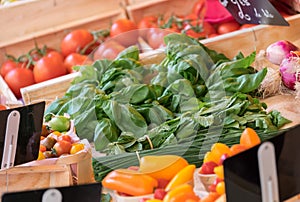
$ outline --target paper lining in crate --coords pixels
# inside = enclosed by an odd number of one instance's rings
[[[18,100],[13,93],[6,83],[1,75],[0,76],[0,104],[7,105],[5,106],[12,107],[18,107],[23,105],[22,101]]]
[[[7,169],[0,171],[0,196],[5,192],[20,191],[44,188],[66,186],[70,186],[78,184],[86,184],[95,182],[94,177],[92,165],[92,160],[91,147],[87,140],[85,139],[80,141],[85,144],[85,149],[75,154],[69,155],[61,156],[57,158],[51,158],[40,160],[30,162]]]

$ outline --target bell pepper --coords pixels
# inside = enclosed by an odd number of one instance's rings
[[[196,168],[196,166],[192,164],[190,165],[189,165],[180,170],[171,180],[168,184],[165,189],[165,191],[169,191],[182,184],[188,183],[189,182],[193,180],[194,172]]]
[[[128,195],[135,196],[139,196],[151,194],[158,185],[158,184],[157,180],[150,176],[136,172],[132,171],[123,171],[126,169],[118,169],[112,171],[106,175],[102,182],[103,187],[113,190],[114,190],[120,193],[124,193]]]
[[[184,184],[180,185],[176,187],[170,191],[166,194],[163,200],[163,202],[169,202],[173,201],[173,199],[177,197],[183,193],[188,194],[188,193],[192,194],[194,193],[193,188],[190,184]]]
[[[148,155],[150,156],[145,156],[140,159],[139,171],[142,173],[147,174],[157,179],[163,179],[170,180],[182,169],[188,165],[188,162],[183,158],[179,156],[175,155],[168,155],[154,156]]]

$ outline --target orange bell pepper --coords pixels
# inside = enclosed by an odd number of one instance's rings
[[[102,185],[107,188],[118,192],[127,194],[133,196],[140,196],[149,194],[153,193],[154,189],[158,186],[158,184],[157,180],[152,177],[145,174],[141,174],[137,172],[131,171],[125,172],[124,169],[119,169],[112,171],[106,175],[106,176],[102,181]]]
[[[180,185],[176,187],[168,192],[167,193],[164,198],[163,201],[164,202],[169,202],[173,201],[173,198],[179,197],[177,196],[183,193],[187,194],[190,193],[194,193],[193,188],[191,185],[187,184],[183,184],[181,185]]]
[[[189,182],[193,180],[194,170],[195,172],[196,166],[192,164],[190,165],[189,165],[180,170],[171,180],[167,185],[165,189],[165,191],[169,191],[182,184],[188,183]]]
[[[188,165],[189,165],[187,161],[183,158],[179,156],[175,155],[162,155],[160,156],[145,156],[140,159],[140,166],[139,171],[142,173],[147,174],[157,179],[163,179],[170,180],[182,169]]]

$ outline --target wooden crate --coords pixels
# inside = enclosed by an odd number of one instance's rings
[[[86,144],[86,149],[82,151],[75,154],[71,155],[62,156],[58,158],[52,158],[36,161],[29,162],[25,164],[20,165],[4,170],[0,170],[0,197],[5,192],[19,191],[52,187],[71,186],[78,184],[87,184],[95,182],[93,170],[92,165],[92,154],[91,147],[86,139],[80,141]]]
[[[232,32],[233,33],[226,34],[211,38],[200,41],[210,48],[219,52],[224,53],[228,57],[232,58],[240,51],[246,55],[248,55],[254,51],[264,50],[270,44],[282,39],[288,40],[294,42],[299,40],[300,28],[299,30],[300,22],[300,14],[286,18],[288,19],[285,19],[289,22],[290,26],[279,26],[259,25],[249,28]]]
[[[63,96],[69,87],[71,83],[71,81],[80,73],[73,73],[63,76],[52,79],[36,84],[23,88],[20,89],[24,104],[29,104],[36,103],[41,101],[45,101],[46,102],[46,106],[52,102],[54,100]]]
[[[11,90],[8,86],[6,82],[4,80],[2,76],[0,76],[0,104],[2,104],[6,105],[10,107],[17,106],[21,106],[24,104],[19,100],[17,100],[17,99]]]
[[[141,19],[145,16],[153,15],[157,16],[158,15],[170,16],[172,14],[181,15],[185,15],[189,14],[192,10],[194,3],[198,0],[184,0],[186,1],[178,0],[159,0],[143,1],[139,1],[139,0],[134,3],[129,4],[126,8],[128,15],[129,19],[130,19],[138,23],[140,19]],[[134,0],[131,1],[134,2]]]
[[[72,185],[72,179],[71,170],[69,166],[65,165],[42,165],[40,166],[19,166],[15,167],[5,170],[0,171],[0,202],[1,200],[1,195],[6,192],[22,191],[36,189],[46,188],[53,187],[68,186]]]
[[[55,48],[59,48],[60,42],[65,35],[72,30],[79,28],[83,28],[93,30],[104,29],[109,28],[113,21],[119,18],[126,17],[124,8],[120,4],[120,0],[112,0],[108,1],[102,0],[33,0],[22,3],[14,4],[0,8],[1,27],[5,27],[5,31],[2,31],[0,41],[0,64],[4,61],[6,53],[17,56],[25,53],[34,47],[35,42],[41,46],[46,45]],[[7,22],[9,22],[9,27],[7,26]]]

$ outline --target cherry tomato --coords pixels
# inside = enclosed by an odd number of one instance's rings
[[[51,79],[61,76],[65,75],[67,72],[67,70],[64,64],[63,57],[60,53],[56,51],[53,51],[51,52],[37,61],[34,67],[33,71],[35,82],[37,83],[45,81]]]
[[[57,141],[54,145],[52,151],[54,155],[58,157],[62,155],[63,154],[70,154],[70,150],[72,146],[71,142],[63,140],[59,141]]]
[[[64,60],[65,67],[67,68],[68,73],[70,73],[74,72],[73,67],[77,65],[81,65],[89,63],[88,62],[88,57],[87,55],[83,55],[78,53],[71,53],[71,54],[67,56]]]
[[[15,68],[7,73],[4,78],[5,81],[14,94],[17,98],[21,98],[21,94],[20,89],[27,86],[35,84],[34,75],[31,69],[23,68]]]
[[[44,152],[47,150],[46,146],[45,146],[41,144],[40,143],[39,151]]]
[[[85,146],[83,143],[75,143],[73,144],[72,145],[72,146],[70,150],[70,154],[75,154],[79,152],[80,151],[84,150]]]
[[[229,21],[231,22],[225,22],[218,25],[217,29],[217,33],[220,34],[224,34],[235,31],[239,29],[240,29],[240,24],[238,22],[234,21]]]
[[[0,105],[0,110],[6,110],[7,108],[5,105],[1,104]]]
[[[57,115],[57,116],[52,117],[50,121],[48,123],[49,128],[55,132],[63,132],[69,130],[70,126],[70,119],[66,117],[61,115]]]
[[[72,139],[71,136],[67,135],[68,134],[64,134],[58,137],[58,141],[62,141],[61,140],[67,141],[72,143]]]
[[[72,31],[64,37],[60,45],[63,56],[65,57],[72,53],[78,53],[89,44],[93,42],[94,41],[94,37],[93,36],[88,30],[82,29],[78,29]]]
[[[220,195],[224,194],[225,192],[225,183],[226,182],[223,181],[219,182],[216,186],[216,192]]]
[[[193,20],[195,21],[192,21],[184,27],[185,33],[189,36],[198,39],[207,38],[213,34],[217,33],[216,32],[215,28],[209,23],[205,21]]]
[[[138,28],[136,24],[132,21],[124,18],[125,19],[119,19],[114,22],[111,27],[110,32],[110,37],[112,37],[117,41],[126,47],[133,45],[137,43],[138,35],[139,34],[137,28]]]
[[[110,39],[103,43],[98,47],[94,53],[93,59],[95,60],[102,59],[108,59],[112,60],[116,58],[119,53],[125,49],[125,47],[116,41]]]
[[[8,59],[4,61],[1,66],[0,73],[3,78],[4,78],[7,73],[11,70],[17,68],[22,67],[23,63],[16,62],[10,59]]]

